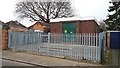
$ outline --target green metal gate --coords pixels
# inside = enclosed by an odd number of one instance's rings
[[[76,34],[75,36],[76,32],[76,23],[75,22],[65,23],[67,22],[63,23],[62,27],[63,39],[64,42],[75,42],[76,40]]]

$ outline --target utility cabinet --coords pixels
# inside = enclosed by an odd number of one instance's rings
[[[107,34],[107,47],[111,49],[120,49],[120,31],[108,31]]]

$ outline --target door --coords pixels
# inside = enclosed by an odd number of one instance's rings
[[[62,27],[63,39],[64,42],[75,42],[76,40],[76,23],[74,22],[70,22],[72,23],[63,23]]]

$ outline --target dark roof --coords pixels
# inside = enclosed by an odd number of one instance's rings
[[[6,23],[4,23],[10,27],[23,28],[28,28],[17,21],[10,21]]]
[[[1,21],[0,20],[0,24],[3,25],[5,23]]]
[[[36,22],[36,23],[32,25],[29,27],[27,28],[30,29],[35,25],[38,23],[42,24],[40,25],[47,27],[45,28],[50,28],[50,24],[48,23],[40,22]]]
[[[42,25],[48,27],[46,28],[50,28],[50,24],[48,23],[41,22]]]

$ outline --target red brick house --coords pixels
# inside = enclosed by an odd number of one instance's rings
[[[50,29],[50,33],[99,33],[99,24],[95,18],[93,17],[89,17],[81,18],[73,17],[71,18],[62,18],[54,19],[50,20],[51,24]]]
[[[40,32],[49,32],[50,30],[50,24],[41,22],[36,22],[36,23],[32,25],[29,27],[28,26],[29,31]]]
[[[10,31],[11,30],[15,32],[24,32],[28,31],[27,27],[23,25],[17,21],[10,21],[4,24],[4,25],[8,27]]]

